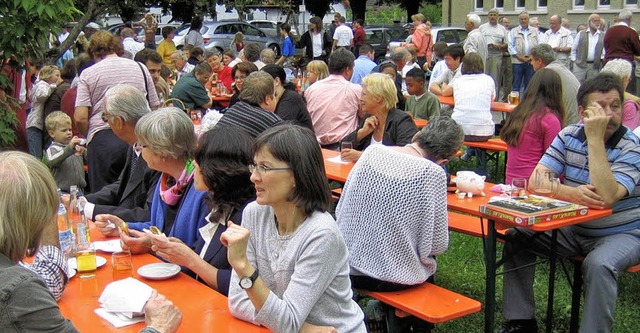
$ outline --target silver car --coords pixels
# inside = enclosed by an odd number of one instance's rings
[[[431,32],[434,37],[434,43],[439,41],[445,42],[449,45],[456,44],[462,44],[467,36],[467,32],[464,28],[454,27],[443,27],[435,26],[431,28]],[[388,44],[386,57],[389,58],[390,56],[390,51],[399,46],[400,46],[401,42],[399,41],[393,41]]]
[[[264,31],[254,26],[242,21],[217,21],[213,22],[204,22],[200,32],[203,37],[206,51],[214,48],[221,52],[230,47],[230,44],[237,32],[242,32],[244,36],[244,44],[254,43],[258,44],[261,48],[271,48],[279,58],[280,54],[280,39],[268,36]],[[184,38],[190,29],[185,25],[182,29],[176,32],[174,42],[179,49],[184,43]]]

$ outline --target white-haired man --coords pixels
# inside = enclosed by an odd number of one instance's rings
[[[465,23],[465,28],[468,33],[467,37],[465,40],[463,47],[465,54],[472,52],[478,53],[481,57],[486,68],[488,52],[488,48],[487,43],[484,36],[478,28],[479,28],[481,21],[480,17],[476,14],[468,14]]]
[[[576,36],[573,43],[571,54],[571,59],[573,62],[573,73],[581,84],[587,80],[596,77],[603,65],[604,51],[603,41],[604,33],[600,30],[601,16],[595,13],[589,16],[588,21],[588,29],[579,32]]]
[[[571,50],[573,43],[573,38],[569,30],[561,26],[562,18],[558,15],[552,15],[549,19],[549,23],[550,29],[544,33],[544,39],[543,43],[549,44],[553,50],[557,61],[565,66],[569,68],[570,63],[569,59]]]

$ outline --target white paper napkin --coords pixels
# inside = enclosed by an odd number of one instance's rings
[[[327,162],[328,161],[341,164],[348,164],[352,162],[350,162],[341,160],[341,159],[340,155],[337,156],[329,158],[327,158]]]
[[[133,317],[133,313],[139,313],[143,311],[143,308],[152,293],[152,288],[146,284],[133,278],[128,278],[110,283],[105,289],[99,298],[102,308],[109,312],[116,312],[124,314],[129,318]]]
[[[99,308],[94,310],[95,313],[106,320],[114,326],[114,327],[118,328],[135,324],[139,322],[143,322],[146,318],[144,316],[131,318],[127,318],[117,313],[108,312],[103,308]]]

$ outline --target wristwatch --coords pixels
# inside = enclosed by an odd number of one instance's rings
[[[255,281],[258,278],[259,274],[257,268],[251,276],[246,276],[241,278],[239,282],[239,286],[243,289],[248,289],[252,288]]]

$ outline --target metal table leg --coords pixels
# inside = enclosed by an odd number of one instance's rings
[[[493,333],[495,321],[495,305],[496,283],[496,238],[495,221],[489,218],[488,223],[488,231],[487,240],[485,244],[486,275],[485,298],[485,333]]]

